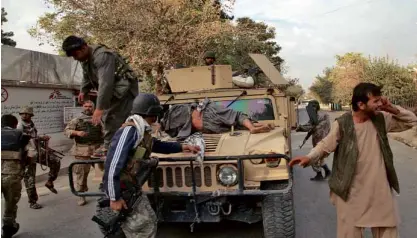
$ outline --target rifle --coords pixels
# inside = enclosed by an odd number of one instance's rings
[[[137,172],[136,177],[137,186],[131,186],[126,190],[122,192],[122,197],[127,203],[128,209],[123,209],[114,217],[107,223],[103,221],[97,216],[93,216],[92,220],[101,226],[102,226],[106,233],[105,238],[111,238],[116,237],[116,233],[120,230],[121,226],[126,219],[132,211],[133,207],[140,201],[142,193],[141,188],[148,178],[153,168],[157,167],[158,163],[158,158],[152,158],[140,161],[140,165]],[[100,208],[109,207],[110,205],[110,201],[108,198],[98,202]]]
[[[317,126],[313,126],[308,132],[302,143],[299,147],[301,149],[308,139],[310,138],[314,131],[316,127]]]

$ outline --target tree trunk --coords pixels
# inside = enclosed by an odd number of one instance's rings
[[[162,82],[164,74],[164,69],[162,65],[158,65],[157,68],[156,73],[157,71],[156,80],[156,84],[155,91],[157,95],[162,95],[164,90],[163,87]]]

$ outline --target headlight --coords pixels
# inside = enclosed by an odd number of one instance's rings
[[[219,169],[217,174],[218,176],[218,178],[221,184],[225,186],[232,186],[236,185],[238,180],[237,169],[234,167],[230,165],[225,165]]]

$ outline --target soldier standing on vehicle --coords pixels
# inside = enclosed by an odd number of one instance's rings
[[[75,118],[70,121],[65,128],[64,133],[68,138],[74,139],[75,143],[72,149],[72,152],[76,159],[81,160],[89,160],[94,151],[100,147],[103,142],[103,137],[102,127],[100,124],[96,126],[91,123],[92,116],[94,111],[94,103],[91,101],[84,101],[83,106],[83,110],[82,114]],[[87,180],[91,165],[89,164],[76,164],[73,169],[76,176],[76,183],[78,192],[84,192],[88,191]],[[77,205],[82,206],[86,204],[86,200],[85,197],[81,197]]]
[[[204,61],[207,66],[215,65],[214,64],[216,59],[215,57],[215,53],[212,51],[207,51],[204,55]]]
[[[163,110],[159,100],[155,95],[151,94],[141,93],[134,99],[132,110],[133,115],[128,118],[122,128],[118,130],[113,138],[105,164],[105,172],[103,178],[105,192],[110,200],[110,206],[112,210],[119,211],[123,209],[127,209],[126,201],[121,196],[122,192],[129,187],[135,186],[136,176],[136,169],[140,160],[149,159],[151,152],[162,153],[166,154],[171,153],[178,153],[184,151],[198,152],[201,149],[197,146],[183,145],[177,142],[165,142],[157,140],[151,136],[152,129],[150,125],[156,122],[157,118]],[[157,218],[152,208],[146,195],[142,195],[141,201],[135,205],[121,227],[126,236],[130,238],[137,237],[146,238],[155,237],[157,229]],[[139,158],[135,156],[141,154]]]
[[[16,221],[17,213],[17,204],[21,197],[23,170],[24,158],[23,153],[25,147],[29,141],[30,137],[22,133],[22,131],[16,129],[18,122],[17,118],[12,115],[3,115],[1,119],[1,191],[5,200],[5,207],[2,220],[3,227],[2,228],[2,238],[11,238],[19,229],[19,225]]]
[[[39,149],[39,141],[47,141],[51,138],[45,135],[43,136],[38,136],[36,127],[31,118],[34,116],[33,109],[32,107],[24,106],[20,112],[21,120],[18,125],[16,129],[22,130],[24,134],[29,135],[31,138],[28,145],[26,147],[26,151],[25,156],[29,157],[25,160],[26,164],[24,166],[24,181],[28,196],[29,207],[33,209],[39,209],[43,207],[37,203],[38,199],[38,195],[36,189],[36,183],[35,179],[36,175],[36,162],[40,163],[47,164],[50,169],[49,176],[48,180],[45,185],[49,190],[56,194],[57,194],[57,190],[54,187],[53,181],[57,178],[60,168],[60,160],[52,156],[48,156],[48,159],[44,158],[46,156],[46,152],[38,153]],[[43,160],[49,160],[47,161],[41,161]]]
[[[376,85],[369,83],[360,83],[353,89],[352,106],[353,112],[347,112],[333,122],[330,133],[306,156],[300,156],[293,158],[289,164],[291,166],[298,164],[303,167],[314,164],[328,156],[330,152],[335,152],[333,162],[333,170],[329,182],[331,202],[336,206],[337,216],[337,238],[363,237],[362,233],[364,228],[372,228],[373,238],[397,238],[399,221],[396,201],[393,189],[399,194],[399,183],[394,166],[392,153],[387,136],[387,132],[399,132],[407,130],[417,124],[417,117],[412,112],[391,104],[389,100],[381,96],[381,89]]]
[[[314,148],[323,138],[325,138],[330,131],[331,125],[330,121],[329,116],[326,112],[320,111],[320,105],[317,100],[313,100],[309,102],[307,107],[311,107],[313,110],[317,119],[317,125],[311,117],[307,124],[298,126],[295,131],[309,132],[310,130],[312,134],[312,143]],[[318,164],[312,165],[312,169],[316,172],[316,176],[309,179],[311,180],[320,181],[326,179],[331,173],[331,171],[327,165],[323,161],[323,165]],[[324,168],[325,176],[322,175],[321,168]]]
[[[92,119],[93,124],[98,125],[102,120],[104,129],[104,145],[94,153],[93,157],[102,157],[106,155],[109,146],[112,138],[115,133],[128,116],[131,110],[133,101],[139,92],[138,79],[129,65],[119,54],[109,49],[103,45],[89,45],[81,38],[74,36],[69,36],[64,41],[62,47],[67,56],[71,56],[82,64],[83,72],[83,78],[80,93],[78,97],[80,104],[89,92],[93,89],[97,90],[97,97],[96,108],[93,114]]]

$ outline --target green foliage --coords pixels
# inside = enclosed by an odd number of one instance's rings
[[[396,104],[408,104],[416,100],[417,95],[416,84],[414,80],[415,75],[411,69],[415,66],[411,65],[406,67],[400,65],[387,57],[382,57],[366,58],[360,53],[351,52],[344,55],[336,55],[336,65],[332,68],[326,68],[323,76],[318,76],[310,88],[310,90],[315,97],[324,103],[337,102],[341,102],[346,105],[350,103],[353,89],[359,82],[370,82],[382,86],[383,94],[389,98]]]
[[[288,84],[286,85],[282,85],[278,86],[278,89],[284,92],[287,96],[294,97],[295,97],[297,101],[301,96],[303,96],[305,92],[304,91],[302,87],[299,83],[299,79],[297,78],[287,78]]]
[[[14,35],[14,33],[12,32],[3,32],[3,30],[1,30],[1,43],[5,45],[8,45],[14,47],[16,46],[16,42],[12,39],[11,39]],[[3,27],[3,23],[8,21],[6,15],[7,17],[7,13],[4,8],[1,8],[1,24]]]
[[[313,96],[315,98],[322,103],[327,104],[332,102],[332,97],[333,83],[329,80],[331,72],[332,72],[332,68],[326,68],[324,71],[324,75],[322,76],[320,75],[316,76],[316,78],[312,85],[309,89]]]
[[[385,96],[389,98],[394,102],[400,104],[406,103],[411,100],[415,98],[417,94],[416,88],[416,84],[414,83],[412,74],[407,67],[402,66],[387,57],[377,57],[369,59],[369,63],[365,69],[364,81],[373,83],[377,85],[383,86],[382,90]]]

